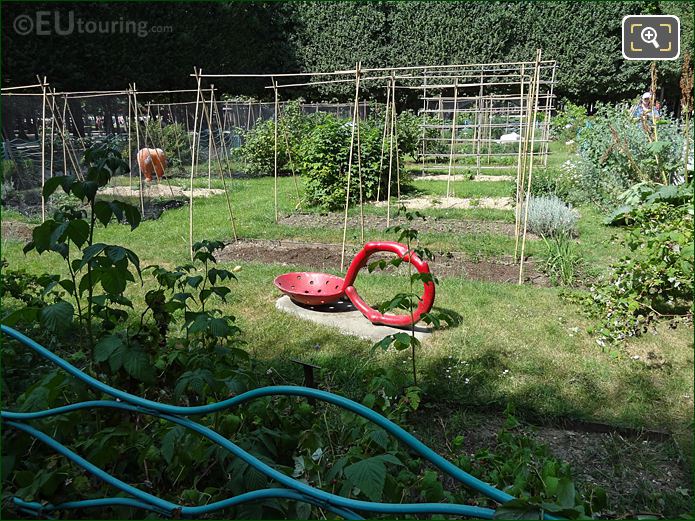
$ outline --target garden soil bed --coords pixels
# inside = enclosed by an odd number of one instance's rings
[[[493,234],[514,237],[515,227],[513,223],[494,221],[447,219],[428,218],[424,220],[416,220],[414,226],[423,233],[451,233],[459,235],[478,234]],[[342,228],[344,224],[344,215],[339,213],[329,213],[325,214],[292,214],[281,218],[279,223],[283,225],[310,228],[322,227],[337,228]],[[367,214],[364,218],[366,229],[382,230],[386,228],[386,218]],[[350,217],[348,221],[348,227],[359,228],[360,224],[359,217]],[[407,224],[406,220],[401,218],[397,219],[391,218],[390,226]],[[528,233],[526,239],[537,240],[538,236]]]
[[[686,464],[676,455],[677,450],[671,437],[660,432],[638,431],[627,433],[606,426],[605,432],[596,432],[591,423],[585,430],[580,422],[573,428],[563,428],[551,425],[533,425],[523,424],[514,430],[525,435],[548,447],[553,456],[570,464],[577,484],[586,485],[598,485],[606,491],[609,502],[609,510],[601,513],[608,517],[630,518],[642,513],[638,509],[646,490],[655,496],[672,494],[678,490],[683,494],[692,497],[693,491],[691,472],[686,471]],[[470,412],[469,425],[461,431],[458,427],[448,425],[454,412],[446,406],[436,407],[427,410],[421,409],[412,416],[414,426],[410,431],[441,454],[452,459],[462,452],[470,456],[482,449],[494,450],[497,443],[497,434],[503,428],[504,422],[502,415],[491,412],[483,416],[478,409]],[[452,450],[451,441],[456,434],[463,434],[463,445],[458,449]],[[454,481],[447,477],[446,486],[455,488]],[[610,508],[620,504],[620,512]]]
[[[337,244],[312,243],[288,241],[240,240],[229,244],[216,256],[219,261],[236,262],[257,262],[261,263],[300,266],[317,271],[340,270],[341,254],[341,246]],[[458,252],[435,253],[435,261],[429,262],[431,271],[438,277],[461,277],[471,280],[492,282],[515,283],[518,278],[518,266],[512,263],[510,259],[486,260],[471,261],[465,254]],[[532,285],[549,286],[549,280],[544,274],[540,273],[532,260],[525,263],[525,282]],[[346,265],[350,262],[359,249],[354,246],[348,246],[346,252]],[[379,256],[375,255],[371,259],[376,260]]]
[[[15,240],[25,242],[31,241],[32,233],[34,226],[18,221],[7,221],[3,220],[1,224],[1,235],[3,240]]]

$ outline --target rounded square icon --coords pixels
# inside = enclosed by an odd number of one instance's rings
[[[622,53],[624,58],[628,60],[674,60],[678,58],[680,53],[680,21],[678,17],[673,15],[628,15],[622,19]]]

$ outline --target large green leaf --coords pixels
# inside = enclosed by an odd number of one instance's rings
[[[42,326],[52,331],[60,331],[64,330],[72,324],[74,312],[74,307],[68,301],[61,301],[44,307],[39,313],[39,319]]]
[[[97,201],[94,206],[94,213],[98,220],[105,226],[107,226],[111,219],[113,215],[113,209],[111,204],[105,201]]]
[[[79,247],[81,247],[87,240],[89,236],[89,224],[85,221],[81,219],[70,221],[68,226],[67,233],[68,236],[73,243]]]
[[[153,372],[149,357],[146,352],[139,348],[133,348],[126,351],[123,361],[123,366],[130,376],[144,382],[148,382],[152,380]]]
[[[382,498],[384,484],[386,473],[386,468],[381,457],[371,457],[345,467],[344,472],[345,476],[369,498],[373,501],[378,501]]]
[[[94,360],[98,362],[104,362],[108,360],[123,348],[123,340],[118,335],[108,335],[99,340],[94,347]],[[112,370],[117,370],[120,366],[119,364],[118,367],[111,367]]]
[[[130,224],[132,230],[138,227],[141,221],[141,215],[139,210],[135,206],[123,203],[121,207],[124,213],[126,221]]]
[[[168,464],[172,463],[175,453],[177,444],[180,442],[185,433],[184,429],[180,426],[176,426],[171,429],[163,436],[162,441],[161,453]]]

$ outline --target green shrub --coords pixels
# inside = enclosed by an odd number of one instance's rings
[[[298,162],[299,170],[306,179],[306,196],[309,203],[327,210],[335,210],[344,206],[346,196],[351,130],[350,122],[330,115],[323,118],[321,123],[314,127],[300,145]],[[376,199],[378,189],[382,195],[386,194],[388,179],[388,160],[381,161],[382,133],[384,128],[372,120],[360,122],[362,192],[364,201]],[[357,153],[353,157],[353,166],[350,187],[350,204],[359,202],[360,191]],[[392,175],[392,193],[395,193],[397,179],[394,160],[394,171]],[[400,175],[402,185],[405,180],[403,170]]]
[[[244,138],[244,142],[238,152],[240,156],[246,163],[246,174],[253,176],[274,175],[275,149],[275,124],[273,120],[258,121],[255,126],[247,132]],[[287,150],[283,142],[278,138],[278,169],[280,173],[284,173],[287,168]]]
[[[600,105],[595,116],[590,120],[590,124],[581,130],[578,135],[578,151],[581,159],[577,165],[577,180],[585,199],[603,206],[609,206],[615,203],[618,196],[634,184],[640,182],[652,182],[667,184],[676,170],[682,167],[683,138],[676,121],[664,115],[658,122],[656,127],[658,140],[654,140],[653,131],[645,127],[629,113],[626,107]]]
[[[562,167],[547,167],[534,170],[531,180],[531,186],[530,191],[532,195],[537,197],[546,196],[555,196],[565,201],[571,198],[573,190],[573,183],[567,168]],[[516,195],[516,185],[512,193],[514,198]]]
[[[401,152],[410,156],[417,161],[420,156],[422,149],[422,118],[416,115],[410,110],[406,110],[397,115],[397,132],[398,146]]]
[[[564,142],[576,139],[578,132],[585,126],[587,119],[587,112],[586,108],[580,105],[576,105],[565,98],[562,102],[563,108],[557,112],[557,115],[552,118],[550,123],[552,136],[556,139]]]
[[[599,319],[597,330],[604,340],[618,341],[631,336],[637,336],[648,331],[651,325],[660,320],[692,321],[693,293],[693,201],[691,190],[688,202],[675,205],[662,200],[644,204],[629,212],[630,232],[623,241],[631,253],[612,266],[611,274],[591,289],[590,308]]]
[[[278,157],[278,175],[286,175],[298,170],[297,158],[300,154],[300,145],[314,127],[327,116],[323,113],[318,113],[306,115],[302,112],[300,101],[293,101],[288,103],[283,107],[279,116],[277,141]],[[253,176],[273,175],[275,166],[275,123],[273,119],[264,121],[258,121],[256,125],[244,135],[244,142],[237,152],[238,157],[246,163],[246,173]]]
[[[557,237],[563,235],[567,237],[576,235],[576,227],[579,216],[577,211],[573,209],[556,196],[546,196],[536,197],[532,196],[529,198],[528,211],[528,230],[544,237]],[[525,211],[525,206],[521,211]]]

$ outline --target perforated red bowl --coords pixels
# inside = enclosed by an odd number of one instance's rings
[[[344,295],[344,279],[340,277],[323,273],[301,272],[294,272],[281,275],[275,278],[274,283],[278,289],[290,297],[293,301],[308,305],[320,305],[338,301]]]

